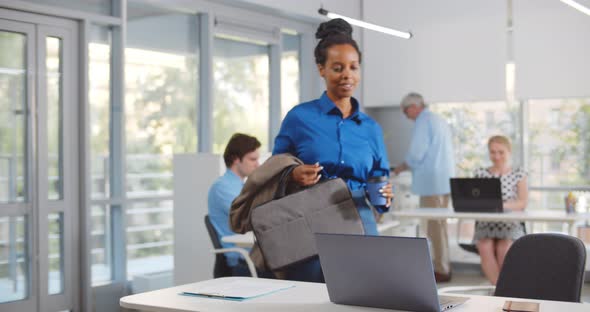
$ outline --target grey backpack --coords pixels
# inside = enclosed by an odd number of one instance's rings
[[[286,183],[283,182],[273,200],[254,208],[251,213],[251,225],[267,266],[271,270],[279,270],[317,255],[314,233],[364,234],[364,228],[350,191],[343,179],[330,179],[298,192],[283,197]]]

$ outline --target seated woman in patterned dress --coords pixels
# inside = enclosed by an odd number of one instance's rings
[[[494,136],[489,139],[488,144],[489,156],[493,166],[486,168],[480,168],[475,171],[475,177],[480,178],[499,178],[501,182],[503,205],[504,211],[521,211],[526,208],[528,200],[527,173],[521,168],[515,168],[511,167],[511,144],[508,138],[501,136]],[[477,246],[481,259],[481,267],[487,279],[495,286],[507,252],[514,241],[525,234],[524,229],[520,222],[486,222],[476,221],[474,240]]]

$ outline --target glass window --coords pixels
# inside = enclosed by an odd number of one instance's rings
[[[27,71],[28,67],[26,55],[27,45],[27,34],[5,31],[0,31],[0,203],[21,203],[27,200],[27,174],[28,168],[27,153],[27,91]],[[0,213],[0,269],[0,303],[25,299],[29,295],[31,262],[29,256],[29,230],[28,217],[24,215],[6,216]],[[16,204],[17,209],[26,213],[24,205]],[[4,210],[5,206],[0,204],[0,212]]]
[[[261,144],[261,151],[268,151],[269,85],[269,46],[260,44],[217,37],[214,40],[213,72],[214,80],[213,131],[213,153],[222,154],[232,134],[239,132],[257,137]]]
[[[64,283],[63,250],[64,252],[63,239],[63,213],[53,213],[48,216],[48,227],[49,231],[48,240],[48,261],[49,265],[48,280],[48,284],[49,294],[58,294],[63,292]]]
[[[172,156],[176,153],[197,153],[197,128],[199,85],[199,21],[197,15],[173,12],[131,1],[128,5],[127,37],[125,51],[125,116],[126,146],[126,196],[135,200],[126,208],[127,258],[128,279],[138,274],[171,270],[173,266],[172,196]]]
[[[27,67],[25,55],[26,47],[26,36],[23,34],[4,31],[0,31],[0,202],[23,202],[26,197],[26,144],[27,140],[26,133],[26,71]]]
[[[92,205],[91,210],[91,271],[93,284],[109,281],[112,279],[112,256],[111,239],[110,206],[106,205]]]
[[[548,191],[544,190],[540,191],[539,190],[529,189],[529,201],[528,208],[541,207],[538,209],[558,209],[563,211],[565,208],[565,197],[568,192],[558,191]],[[529,185],[533,182],[529,176]]]
[[[52,6],[56,6],[64,8],[105,15],[112,15],[112,0],[25,0],[23,1],[33,2],[46,5]]]
[[[89,74],[89,92],[88,99],[89,103],[90,135],[90,160],[91,200],[106,199],[110,197],[110,149],[111,91],[110,87],[111,81],[111,38],[112,32],[109,27],[93,25],[90,29],[90,41],[88,46]],[[91,265],[92,283],[96,284],[112,280],[112,259],[110,205],[91,205]]]
[[[554,108],[552,109],[551,110],[549,116],[550,123],[548,124],[551,125],[553,127],[559,127],[561,123],[561,113],[559,108]]]
[[[47,133],[48,158],[47,162],[48,166],[48,198],[51,200],[58,200],[63,198],[63,174],[62,159],[63,155],[62,144],[62,69],[63,62],[62,57],[62,43],[61,39],[53,37],[46,37],[46,85],[47,125],[46,133]]]
[[[130,16],[136,16],[128,21],[127,44],[125,50],[126,108],[127,196],[132,197],[151,196],[161,194],[170,195],[172,190],[172,154],[177,153],[195,153],[197,148],[198,66],[198,17],[194,15],[177,14],[164,11],[152,11],[150,15],[140,17],[133,14],[135,6],[130,6]]]
[[[300,58],[301,40],[299,35],[291,33],[282,33],[282,46],[281,71],[281,117],[284,118],[290,109],[301,102],[300,95]]]
[[[533,186],[579,186],[590,185],[590,99],[549,99],[545,100],[530,100],[527,105],[528,113],[528,123],[529,143],[528,147],[530,183]]]
[[[110,111],[111,91],[110,93],[111,73],[110,69],[111,63],[111,38],[112,32],[108,27],[96,26],[92,26],[90,33],[90,40],[88,48],[89,70],[89,93],[88,98],[90,109],[90,148],[91,199],[101,199],[108,198],[110,193],[110,166],[109,161]]]
[[[0,292],[0,303],[21,300],[27,297],[27,293],[29,282],[28,274],[29,260],[27,256],[26,219],[22,216],[18,217],[0,217],[0,284],[2,288]]]
[[[489,129],[494,127],[495,123],[495,112],[493,111],[490,111],[486,112],[486,127]]]
[[[173,266],[173,207],[171,199],[170,200],[154,201],[135,203],[129,206],[127,210],[127,260],[128,276],[131,277],[137,274],[142,274],[152,272],[159,272],[172,270]]]
[[[532,188],[534,189],[529,189],[529,202],[528,209],[539,209],[544,210],[546,209],[564,211],[565,209],[565,199],[571,191],[558,190],[558,189],[551,190],[551,189],[540,190]],[[577,199],[575,210],[581,213],[587,213],[590,208],[590,191],[576,191],[572,189],[571,192]],[[539,230],[543,231],[562,231],[563,229],[560,224],[556,224],[549,224]],[[534,225],[537,227],[543,223]]]
[[[460,177],[471,177],[476,168],[490,166],[487,144],[489,137],[496,135],[503,135],[509,137],[513,144],[513,165],[520,165],[519,132],[519,106],[508,104],[504,102],[479,102],[475,103],[439,103],[430,105],[430,109],[445,118],[452,130],[456,167],[456,175]],[[493,117],[487,112],[494,111]],[[494,122],[489,122],[492,117]]]

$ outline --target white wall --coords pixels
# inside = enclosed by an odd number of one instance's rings
[[[378,108],[367,108],[366,113],[376,120],[382,126],[384,140],[386,147],[390,164],[393,167],[400,165],[404,160],[408,149],[409,149],[414,123],[405,117],[401,108],[399,107],[380,107]]]
[[[174,190],[174,284],[179,285],[213,278],[214,256],[211,252],[213,247],[204,223],[204,218],[208,211],[207,197],[209,188],[216,179],[226,171],[225,166],[221,156],[208,154],[183,154],[174,156],[174,176],[173,180]]]
[[[364,64],[363,93],[366,107],[399,105],[401,98],[410,91],[420,92],[428,99],[439,102],[501,100],[505,98],[506,30],[507,10],[505,1],[469,0],[450,0],[442,1],[420,0],[409,1],[403,0],[372,0],[363,2],[363,20],[405,31],[409,30],[415,35],[412,39],[406,40],[372,31],[364,31]]]
[[[127,24],[126,47],[134,48],[147,49],[157,51],[170,52],[178,54],[196,54],[198,49],[198,34],[194,31],[198,26],[198,20],[196,17],[184,14],[169,14],[161,15],[149,16],[131,20]],[[166,28],[161,26],[166,24]],[[158,41],[153,39],[158,37]]]
[[[516,81],[515,90],[518,98],[525,99],[540,98],[590,97],[590,17],[559,1],[547,0],[519,0],[514,2],[514,54],[516,69]],[[581,4],[590,7],[590,0],[578,0]]]

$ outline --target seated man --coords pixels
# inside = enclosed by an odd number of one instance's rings
[[[254,137],[243,134],[237,133],[230,138],[223,155],[227,170],[224,175],[218,178],[213,184],[209,190],[208,197],[208,212],[211,222],[221,239],[223,236],[234,235],[229,226],[229,215],[231,203],[241,193],[245,178],[255,170],[259,165],[259,150],[261,143]],[[237,267],[241,256],[237,253],[226,253],[227,264],[231,267],[235,275],[248,275],[247,269],[244,271]],[[233,244],[221,242],[223,248],[235,247]]]

